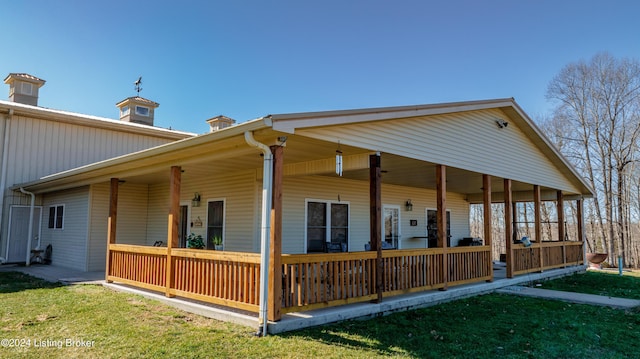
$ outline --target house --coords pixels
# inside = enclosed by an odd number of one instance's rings
[[[213,132],[62,172],[12,187],[36,194],[45,208],[64,203],[64,229],[43,228],[43,241],[57,246],[69,230],[78,232],[73,245],[88,249],[87,258],[53,257],[58,265],[80,267],[88,260],[88,268],[106,268],[106,280],[255,312],[264,320],[278,320],[283,313],[364,301],[381,301],[388,296],[492,279],[492,202],[504,203],[505,238],[513,238],[514,202],[531,201],[536,209],[533,246],[506,240],[507,276],[553,268],[584,264],[582,201],[594,192],[545,137],[512,98],[491,100],[401,107],[270,115],[233,126],[223,115],[211,120]],[[543,201],[556,203],[558,223],[565,223],[564,202],[573,201],[578,209],[576,235],[570,238],[563,225],[557,225],[557,241],[542,242],[540,208]],[[469,213],[471,204],[483,204],[484,218],[482,245],[468,246],[470,234]],[[208,245],[206,250],[187,248],[184,239],[188,233],[203,236]],[[221,237],[224,251],[214,251],[211,240]]]
[[[31,198],[30,194],[9,190],[16,184],[36,180],[48,175],[194,136],[189,133],[153,127],[154,110],[159,104],[137,96],[128,98],[117,104],[121,111],[120,121],[51,109],[38,106],[39,93],[45,81],[35,76],[23,73],[11,73],[3,80],[9,87],[9,101],[0,101],[0,186],[3,194],[0,198],[0,262],[29,262],[33,254],[26,248],[44,248],[41,227],[53,226],[55,230],[72,229],[75,225],[72,221],[78,219],[63,215],[67,207],[62,203],[43,203],[41,196],[35,197],[33,221],[29,221]],[[92,252],[86,245],[66,247],[59,239],[56,248],[56,256],[76,268],[88,271],[91,267],[74,259],[85,256],[84,252]],[[58,219],[53,223],[46,223],[48,213]],[[87,189],[77,188],[75,193],[84,193]],[[62,221],[63,216],[68,222]]]

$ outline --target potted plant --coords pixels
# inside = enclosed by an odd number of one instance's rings
[[[188,248],[203,249],[205,246],[205,244],[202,236],[198,234],[192,233],[187,237],[186,243]]]
[[[221,236],[217,236],[217,235],[211,237],[211,241],[214,246],[215,250],[223,250],[223,241]]]

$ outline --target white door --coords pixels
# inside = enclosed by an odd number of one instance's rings
[[[15,263],[19,262],[23,263],[26,261],[27,247],[27,240],[29,221],[30,207],[26,206],[11,206],[9,216],[9,226],[7,254],[7,263]],[[38,239],[40,235],[41,213],[41,207],[34,207],[34,217],[31,244],[31,249],[35,248],[38,244]]]

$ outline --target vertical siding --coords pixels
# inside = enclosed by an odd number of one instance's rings
[[[105,129],[101,129],[21,116],[14,116],[10,122],[6,180],[6,187],[35,180],[44,176],[106,159],[172,142],[172,140]],[[23,204],[25,197],[4,189],[0,189],[4,193],[5,201],[1,220],[3,224],[1,233],[2,239],[6,238],[7,229],[8,209],[12,204]],[[5,240],[0,240],[2,244],[2,249],[6,248]],[[4,130],[4,122],[2,122],[0,132]],[[0,140],[0,152],[3,146]]]
[[[522,130],[501,111],[496,109],[452,114],[354,124],[349,125],[321,127],[295,131],[300,135],[337,142],[338,138],[342,143],[378,151],[392,153],[407,157],[516,180],[570,191],[579,192],[558,170],[555,166],[525,134]],[[508,127],[500,129],[496,126],[495,119],[504,119],[510,122]]]
[[[76,189],[49,194],[43,197],[43,210],[42,247],[52,244],[53,252],[52,258],[53,264],[58,266],[71,268],[82,271],[87,270],[87,239],[89,203],[89,187],[82,187]],[[48,223],[49,205],[64,205],[64,229],[49,229],[47,223]]]
[[[154,138],[148,136],[68,124],[19,116],[15,116],[11,122],[7,180],[8,185],[30,181],[46,175],[54,173],[125,154],[167,143],[172,141],[166,139]]]

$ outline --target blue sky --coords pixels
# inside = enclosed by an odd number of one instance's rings
[[[604,50],[616,57],[640,58],[640,1],[487,0],[483,1],[332,1],[170,1],[0,0],[1,77],[11,72],[25,72],[47,80],[40,94],[40,106],[112,118],[117,118],[116,102],[135,94],[133,83],[141,74],[143,81],[141,96],[159,102],[155,125],[199,133],[207,132],[206,119],[223,113],[241,122],[268,114],[407,105],[513,97],[534,120],[548,114],[553,105],[545,99],[547,84],[566,64],[587,59]]]

